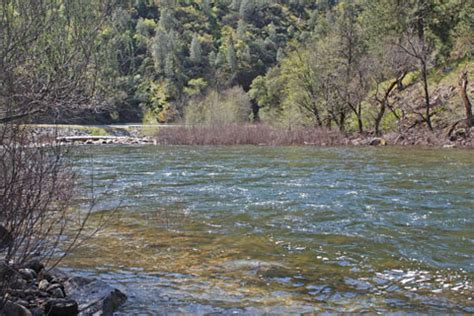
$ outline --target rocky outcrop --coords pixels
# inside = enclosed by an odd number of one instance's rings
[[[4,262],[0,262],[0,270],[2,278],[6,285],[4,289],[4,303],[0,310],[0,315],[27,316],[33,315],[37,316],[46,315],[53,316],[92,315],[112,315],[127,299],[126,295],[118,290],[99,280],[67,275],[59,270],[55,270],[50,272],[46,271],[43,264],[36,259],[25,264],[20,268],[12,266]]]
[[[99,145],[110,144],[131,145],[135,145],[156,144],[156,140],[150,138],[144,137],[132,137],[110,136],[89,136],[71,136],[57,137],[56,141],[63,144],[86,145]]]
[[[71,299],[75,300],[79,305],[79,313],[82,315],[89,315],[93,314],[98,315],[112,315],[114,311],[124,303],[127,299],[126,295],[118,290],[111,287],[103,281],[80,277],[73,277],[64,282],[65,289]]]

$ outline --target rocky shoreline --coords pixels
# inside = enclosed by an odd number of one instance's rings
[[[141,145],[152,144],[157,145],[157,140],[149,137],[132,137],[110,136],[66,136],[64,137],[57,137],[55,141],[61,144],[86,145],[103,145],[107,144],[126,145]]]
[[[115,128],[103,129],[103,135],[95,135],[91,132],[95,127],[79,127],[43,128],[36,127],[32,130],[38,143],[49,143],[79,145],[159,145],[180,144],[180,140],[170,141],[170,137],[173,138],[173,132],[172,128],[168,127],[164,137],[157,133],[153,136],[144,136],[140,129]],[[380,137],[369,135],[354,134],[346,136],[335,142],[333,145],[344,146],[387,146],[385,145],[402,146],[440,147],[447,148],[474,148],[474,128],[458,128],[450,135],[446,135],[445,131],[438,131],[430,132],[423,129],[415,129],[402,133],[398,133],[392,132]],[[323,144],[304,143],[300,145],[325,145]],[[268,145],[264,143],[260,145]]]
[[[2,283],[3,298],[2,302],[3,308],[0,315],[17,316],[40,316],[44,315],[55,316],[94,315],[111,315],[126,301],[127,296],[117,289],[112,288],[104,282],[99,280],[69,275],[58,269],[48,271],[39,260],[32,260],[19,268],[10,265],[5,262],[0,262],[0,271]]]
[[[461,128],[452,132],[452,135],[446,135],[446,133],[442,131],[431,132],[423,130],[415,130],[403,133],[389,133],[381,137],[374,137],[357,135],[348,137],[347,141],[347,145],[360,146],[383,146],[387,145],[400,146],[438,147],[445,148],[474,148],[474,128]]]

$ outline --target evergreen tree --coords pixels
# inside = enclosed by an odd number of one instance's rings
[[[217,56],[215,52],[213,51],[211,51],[208,56],[208,59],[209,65],[214,66],[216,63]]]
[[[235,73],[237,69],[237,60],[235,48],[234,43],[232,39],[230,39],[229,44],[227,51],[227,62],[230,69],[232,73]]]
[[[202,63],[202,50],[201,45],[197,36],[197,34],[194,34],[192,40],[190,48],[190,59],[193,63],[198,65]]]
[[[226,59],[224,55],[220,50],[217,54],[214,64],[214,66],[219,67],[223,65],[224,65],[225,61],[225,59]]]
[[[230,3],[230,8],[235,11],[239,11],[239,8],[240,10],[242,0],[232,0],[231,5]]]
[[[159,21],[159,25],[163,30],[168,31],[174,29],[175,23],[175,21],[172,10],[170,8],[164,7],[161,12]]]
[[[249,21],[251,20],[256,8],[255,0],[242,0],[239,10],[239,13],[242,19],[246,20],[244,21]]]

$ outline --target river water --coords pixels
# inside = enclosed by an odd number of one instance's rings
[[[474,313],[474,159],[472,151],[431,149],[383,148],[228,147],[95,146],[81,148],[74,158],[84,177],[83,188],[91,185],[89,174],[93,171],[95,192],[108,192],[96,207],[97,215],[110,213],[113,208],[116,213],[109,225],[84,247],[72,254],[63,264],[76,273],[100,278],[126,292],[130,299],[120,311],[125,314],[189,313],[286,314],[332,312],[441,312]]]

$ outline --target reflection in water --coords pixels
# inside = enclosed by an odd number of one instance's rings
[[[113,178],[112,194],[100,206],[103,213],[120,203],[118,218],[88,245],[75,253],[64,263],[68,268],[84,274],[95,275],[124,290],[131,297],[122,312],[249,313],[306,313],[327,311],[368,312],[425,311],[438,312],[474,312],[473,291],[474,255],[474,212],[473,159],[470,151],[346,148],[186,147],[145,147],[82,147],[93,153],[97,187],[103,191]],[[76,163],[87,173],[87,155],[79,152]]]

